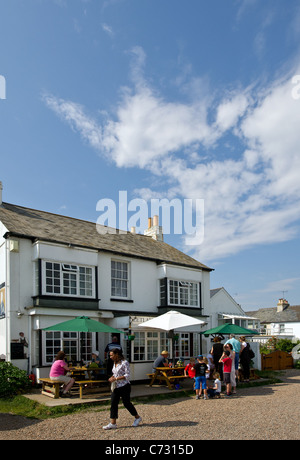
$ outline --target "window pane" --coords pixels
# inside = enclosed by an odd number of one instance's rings
[[[111,261],[111,295],[114,296],[126,298],[128,297],[128,263],[124,262]]]
[[[59,294],[76,296],[77,295],[92,297],[93,295],[93,268],[89,267],[79,267],[75,265],[59,263],[46,262],[44,268],[45,283],[44,290],[47,294]],[[79,284],[79,279],[80,281],[80,287]]]
[[[46,292],[49,293],[60,293],[60,273],[61,272],[57,271],[56,266],[59,264],[55,264],[50,262],[46,262],[46,268],[45,272],[46,278]]]

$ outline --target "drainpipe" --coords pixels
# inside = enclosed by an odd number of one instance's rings
[[[11,341],[10,318],[10,275],[9,252],[9,239],[6,239],[5,256],[5,310],[6,332],[6,361],[11,361],[11,352],[10,345]]]

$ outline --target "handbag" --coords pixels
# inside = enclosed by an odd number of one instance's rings
[[[114,380],[111,384],[111,392],[112,392],[116,389],[117,385],[117,382],[115,381]]]
[[[253,351],[250,346],[250,344],[247,344],[249,349],[248,352],[249,354],[249,358],[252,359],[255,357],[255,353]]]
[[[251,348],[249,346],[249,355],[250,359],[253,359],[255,356],[255,354]]]

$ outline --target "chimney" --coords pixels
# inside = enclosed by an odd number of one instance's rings
[[[130,231],[132,235],[133,234],[136,234],[136,227],[134,226],[132,226]]]
[[[3,185],[1,181],[0,182],[0,207],[2,204],[2,195]]]
[[[149,236],[158,241],[163,241],[163,233],[162,228],[163,227],[159,226],[159,217],[160,216],[156,215],[152,217],[154,218],[148,218],[148,229],[144,231],[144,235]]]
[[[279,313],[283,311],[289,307],[289,304],[287,300],[282,298],[280,299],[279,300],[277,304],[277,313]]]

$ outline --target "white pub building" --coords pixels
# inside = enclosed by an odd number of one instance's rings
[[[205,326],[194,326],[179,331],[175,349],[176,358],[182,357],[187,360],[201,351],[207,352],[212,342],[199,333],[219,324],[216,305],[211,313],[210,273],[212,269],[163,242],[161,226],[149,224],[151,236],[127,232],[99,233],[94,223],[2,202],[2,186],[0,182],[0,352],[1,357],[29,373],[34,372],[37,377],[47,377],[54,358],[60,349],[65,351],[69,361],[76,362],[82,352],[82,360],[90,360],[92,350],[98,350],[103,361],[105,345],[112,341],[109,333],[82,333],[81,340],[78,332],[43,331],[47,327],[84,315],[125,332],[118,337],[126,357],[131,364],[132,380],[144,380],[147,372],[151,372],[153,362],[163,349],[172,350],[171,341],[167,333],[138,327],[140,323],[171,310],[175,310],[205,321]],[[226,307],[228,314],[242,316],[243,312],[234,301]]]

